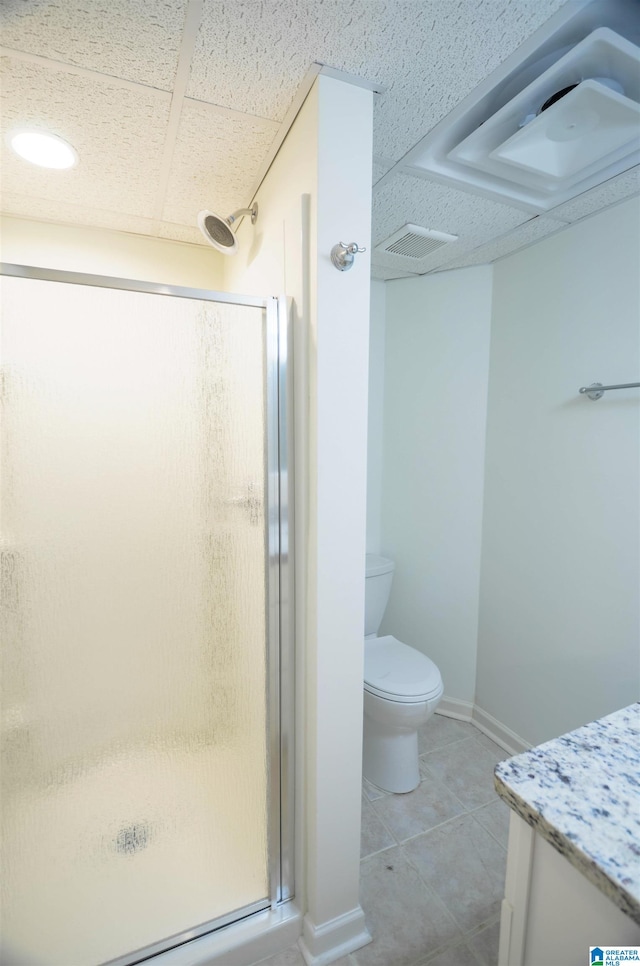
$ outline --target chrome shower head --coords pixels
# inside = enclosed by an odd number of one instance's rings
[[[197,219],[199,228],[208,242],[216,249],[224,254],[235,254],[238,248],[236,236],[231,230],[231,225],[241,216],[250,215],[252,224],[256,223],[258,212],[257,202],[252,208],[245,208],[237,210],[226,219],[207,210],[199,211]]]

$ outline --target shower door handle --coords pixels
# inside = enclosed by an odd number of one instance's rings
[[[247,483],[246,494],[232,497],[224,501],[226,505],[231,506],[247,511],[249,516],[249,521],[252,525],[256,525],[261,522],[263,509],[263,498],[261,488],[257,483],[251,481]]]

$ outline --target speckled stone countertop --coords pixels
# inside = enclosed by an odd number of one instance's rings
[[[500,763],[495,770],[495,788],[505,802],[624,912],[640,924],[640,702]]]

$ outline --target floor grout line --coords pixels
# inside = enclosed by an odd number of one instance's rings
[[[455,799],[460,805],[465,812],[469,812],[469,808],[466,806],[462,800],[456,793],[453,789],[451,789],[444,779],[440,778],[436,775],[432,776],[443,785],[446,789]]]
[[[389,851],[395,848],[399,848],[401,847],[399,843],[394,842],[392,845],[386,847],[370,853],[366,855],[361,857],[360,862],[362,862],[369,859],[380,855],[385,852]]]
[[[456,819],[460,819],[464,815],[460,813],[433,826],[405,839],[398,843],[398,845],[403,846],[408,844],[418,838],[440,829],[447,825],[453,823]]]

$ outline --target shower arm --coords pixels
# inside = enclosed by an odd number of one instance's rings
[[[255,224],[257,218],[258,210],[257,204],[255,204],[250,208],[241,208],[232,213],[226,220],[230,226],[240,217],[247,215],[251,215],[251,223]]]

